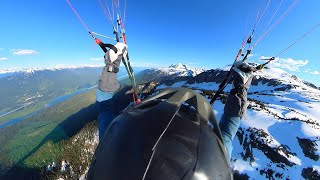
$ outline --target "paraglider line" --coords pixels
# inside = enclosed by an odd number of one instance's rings
[[[277,57],[279,56],[289,49],[304,38],[313,31],[320,26],[320,23],[318,24],[302,36],[298,39],[285,49],[278,54]]]
[[[77,12],[72,5],[69,0],[66,0],[70,7],[76,15],[80,21],[84,26],[87,30],[88,31],[90,31],[88,27],[84,22],[80,16]]]

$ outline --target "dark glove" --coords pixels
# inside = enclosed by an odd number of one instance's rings
[[[238,61],[234,63],[233,67],[237,68],[244,72],[245,73],[251,73],[256,71],[258,70],[254,67],[250,65],[249,64],[242,61]]]
[[[105,62],[106,66],[104,67],[103,71],[100,76],[98,85],[99,89],[105,92],[112,92],[118,90],[120,86],[119,82],[117,80],[117,72],[119,72],[119,68],[121,61],[124,56],[127,56],[127,45],[123,43],[118,43],[114,46],[117,48],[117,53],[116,53],[111,49],[105,53]]]

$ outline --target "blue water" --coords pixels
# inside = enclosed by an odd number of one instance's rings
[[[8,126],[13,125],[26,119],[41,112],[42,111],[47,108],[49,108],[57,104],[67,100],[75,96],[76,95],[78,95],[88,91],[98,86],[95,86],[97,85],[90,87],[83,86],[85,87],[80,89],[79,89],[75,92],[71,94],[70,94],[55,98],[54,100],[47,104],[45,106],[43,109],[37,111],[27,115],[12,119],[2,124],[0,124],[0,129]],[[120,67],[121,71],[118,76],[118,80],[120,80],[128,76],[125,68],[124,67]],[[134,67],[134,72],[137,73],[143,70],[148,69],[143,67],[139,68]],[[2,112],[1,111],[0,116],[6,113],[7,112]],[[0,78],[4,77],[5,76],[0,76]]]
[[[47,108],[49,108],[57,104],[67,100],[77,95],[87,92],[92,89],[96,87],[96,85],[91,87],[83,89],[80,89],[75,92],[74,93],[62,96],[55,99],[49,103],[45,105],[46,106],[42,109],[27,115],[12,119],[2,124],[0,124],[0,129],[8,126],[13,125],[26,119],[41,112],[42,111]]]
[[[13,125],[26,119],[41,112],[42,111],[47,108],[49,108],[57,104],[67,100],[75,96],[86,92],[98,86],[96,84],[95,86],[84,88],[79,89],[75,92],[71,94],[70,94],[55,98],[54,100],[47,104],[45,106],[43,109],[37,111],[27,115],[17,118],[12,119],[2,124],[0,124],[0,129],[8,126]],[[126,73],[126,72],[125,68],[122,68],[123,73],[118,75],[121,77],[118,77],[119,80],[128,76]],[[134,72],[137,73],[143,70],[148,69],[146,68],[134,68]],[[4,113],[0,113],[1,116],[7,112],[2,112]]]
[[[74,96],[82,93],[88,91],[86,90],[82,90],[78,91],[74,93],[67,95],[66,95],[59,97],[47,104],[44,106],[47,108],[51,107],[57,104],[69,99]]]
[[[40,112],[42,110],[38,110],[40,111],[37,111],[33,113],[17,118],[12,119],[2,124],[0,124],[0,129],[6,127],[17,123],[36,114]]]

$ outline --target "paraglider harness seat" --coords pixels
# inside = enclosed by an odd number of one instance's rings
[[[103,136],[96,150],[88,175],[88,179],[130,179],[134,180],[149,179],[197,179],[198,176],[203,176],[209,179],[233,179],[228,156],[224,145],[219,127],[214,115],[212,108],[205,98],[199,94],[187,88],[180,88],[165,90],[154,96],[143,101],[138,105],[124,112],[114,119]]]

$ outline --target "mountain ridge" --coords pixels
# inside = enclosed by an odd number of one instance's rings
[[[256,72],[251,86],[248,91],[248,103],[249,103],[247,116],[241,121],[241,125],[233,142],[234,149],[232,155],[232,162],[233,170],[249,177],[249,179],[263,178],[270,179],[315,179],[320,178],[319,164],[320,158],[320,113],[316,110],[320,108],[320,90],[291,74],[279,68],[266,68],[262,71]],[[173,79],[167,79],[162,81],[157,84],[156,89],[159,90],[167,88],[186,87],[196,90],[210,100],[227,73],[228,68],[207,70],[195,77],[180,77]],[[220,120],[223,113],[224,103],[233,85],[229,84],[213,106],[217,119]]]
[[[316,111],[320,108],[320,91],[304,83],[304,81],[280,69],[274,68],[265,68],[263,71],[255,73],[255,77],[248,92],[248,114],[241,122],[241,124],[233,143],[234,148],[231,163],[234,171],[251,179],[300,179],[304,178],[313,179],[320,177],[319,167],[320,149],[320,112]],[[151,76],[142,80],[149,81],[141,85],[145,87],[142,93],[142,99],[154,94],[165,88],[182,87],[187,87],[196,91],[209,100],[218,88],[220,83],[226,75],[228,68],[205,71],[195,76],[178,76],[183,74],[174,74],[170,75],[163,73],[158,69],[153,69],[139,73],[140,76]],[[230,83],[212,107],[218,120],[220,120],[223,113],[224,104],[231,88],[232,88]],[[71,107],[60,107],[59,113],[70,108]],[[90,98],[93,103],[94,100],[94,92],[90,92],[91,94]],[[93,110],[89,110],[85,113],[94,114]],[[68,162],[73,166],[78,163]],[[77,101],[78,95],[72,98]],[[85,135],[81,135],[86,142]],[[42,113],[44,117],[48,113]],[[49,122],[51,117],[47,117]],[[149,75],[144,72],[149,72]],[[38,131],[41,131],[40,126]]]
[[[47,67],[29,68],[18,68],[0,69],[0,74],[13,73],[34,73],[36,71],[52,70],[51,71],[66,69],[76,69],[87,68],[91,68],[104,67],[101,65],[69,65],[71,66],[63,65],[55,65],[57,66]]]

